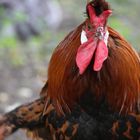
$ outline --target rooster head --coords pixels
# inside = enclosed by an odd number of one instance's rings
[[[100,71],[102,67],[104,61],[107,59],[108,55],[108,50],[107,45],[109,34],[107,29],[106,24],[108,18],[111,14],[112,12],[109,7],[108,3],[103,0],[93,0],[87,4],[87,11],[88,19],[86,23],[85,28],[82,32],[81,35],[81,44],[79,48],[78,49],[76,57],[76,63],[79,69],[79,73],[82,74],[83,74],[91,62],[92,59],[94,59],[93,70],[96,71]]]

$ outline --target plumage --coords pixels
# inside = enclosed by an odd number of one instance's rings
[[[109,32],[108,47],[109,55],[106,61],[105,61],[101,70],[96,72],[92,70],[92,61],[86,70],[82,75],[79,74],[79,70],[76,64],[76,57],[77,51],[81,43],[80,41],[80,37],[82,30],[86,25],[87,23],[90,25],[89,19],[85,19],[87,20],[80,25],[71,32],[68,35],[57,47],[52,55],[49,66],[48,71],[48,87],[43,92],[52,98],[53,101],[58,111],[58,112],[62,112],[62,109],[67,110],[68,107],[71,108],[73,103],[77,101],[81,95],[83,95],[88,88],[93,94],[95,96],[99,99],[104,95],[108,103],[112,110],[122,113],[137,112],[139,107],[140,81],[140,61],[138,55],[134,49],[130,45],[120,34],[113,29],[107,26]],[[103,0],[97,1],[92,1],[93,5],[95,5],[95,9],[98,15],[105,10],[104,9],[108,10],[107,3]],[[94,55],[92,59],[96,59]]]
[[[107,25],[107,19],[109,15],[103,14],[110,9],[108,3],[103,0],[92,0],[86,7],[90,6],[90,10],[87,7],[87,19],[67,35],[54,51],[49,64],[48,73],[48,79],[40,94],[40,99],[29,104],[20,107],[4,115],[0,120],[0,140],[2,140],[5,136],[9,135],[19,128],[26,128],[33,132],[28,134],[35,138],[40,137],[44,139],[53,140],[102,140],[106,139],[111,140],[138,140],[140,137],[140,118],[139,114],[140,90],[140,60],[138,54],[124,38],[116,31]],[[83,65],[81,70],[76,60],[80,49],[81,56],[91,61],[86,61]],[[81,34],[83,31],[87,38],[84,37],[84,41],[81,46]],[[103,30],[99,32],[97,31],[98,27],[102,27]],[[104,55],[101,63],[97,60]],[[99,65],[98,69],[94,69],[94,64]],[[100,19],[102,24],[96,25]],[[106,33],[109,33],[109,37],[105,38]],[[90,58],[88,58],[89,50],[94,52],[90,52]],[[108,50],[103,51],[104,47]],[[95,50],[92,48],[95,44]],[[81,50],[86,52],[81,53]],[[92,14],[88,11],[94,12]],[[95,38],[97,42],[94,42]]]
[[[140,124],[140,115],[130,114],[126,116],[121,115],[117,113],[111,112],[107,109],[107,106],[105,102],[99,105],[96,104],[95,100],[92,99],[90,93],[87,93],[78,104],[75,104],[75,106],[70,113],[65,114],[65,116],[59,116],[56,111],[56,110],[51,101],[49,101],[48,106],[44,113],[45,97],[39,99],[27,104],[21,106],[7,113],[0,118],[0,140],[2,140],[6,137],[10,135],[19,129],[27,129],[27,136],[32,139],[37,140],[43,139],[44,140],[98,140],[102,140],[106,139],[111,140],[138,140],[140,136],[140,132],[139,131],[140,127],[139,122]]]

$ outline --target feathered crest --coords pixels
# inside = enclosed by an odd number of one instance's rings
[[[101,14],[103,11],[111,9],[108,3],[109,2],[107,2],[104,0],[93,0],[89,2],[91,5],[92,3],[92,5],[94,8],[96,12],[96,14],[97,16]],[[87,15],[89,15],[88,12],[87,10]]]

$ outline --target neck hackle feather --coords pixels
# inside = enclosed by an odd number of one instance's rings
[[[81,32],[84,26],[88,23],[91,24],[88,18],[82,24],[77,27],[65,37],[65,38],[57,47],[54,51],[50,61],[48,72],[48,84],[43,88],[42,93],[52,100],[55,106],[57,111],[61,114],[66,111],[72,108],[73,104],[78,101],[80,97],[88,91],[90,91],[93,95],[95,97],[100,101],[101,97],[105,97],[110,109],[124,114],[130,112],[138,112],[139,107],[140,83],[140,63],[139,58],[137,54],[119,33],[107,26],[109,32],[108,47],[109,54],[107,60],[105,61],[101,70],[97,72],[93,71],[92,66],[93,61],[82,75],[79,74],[79,70],[76,64],[76,60],[75,60],[78,48],[81,44],[80,39]],[[90,2],[95,10],[97,15],[100,15],[104,11],[110,9],[108,3],[103,0],[96,0],[91,2]]]

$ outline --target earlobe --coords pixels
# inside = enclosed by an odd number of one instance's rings
[[[83,30],[82,29],[81,36],[81,44],[83,44],[88,41],[86,34],[87,33]]]

